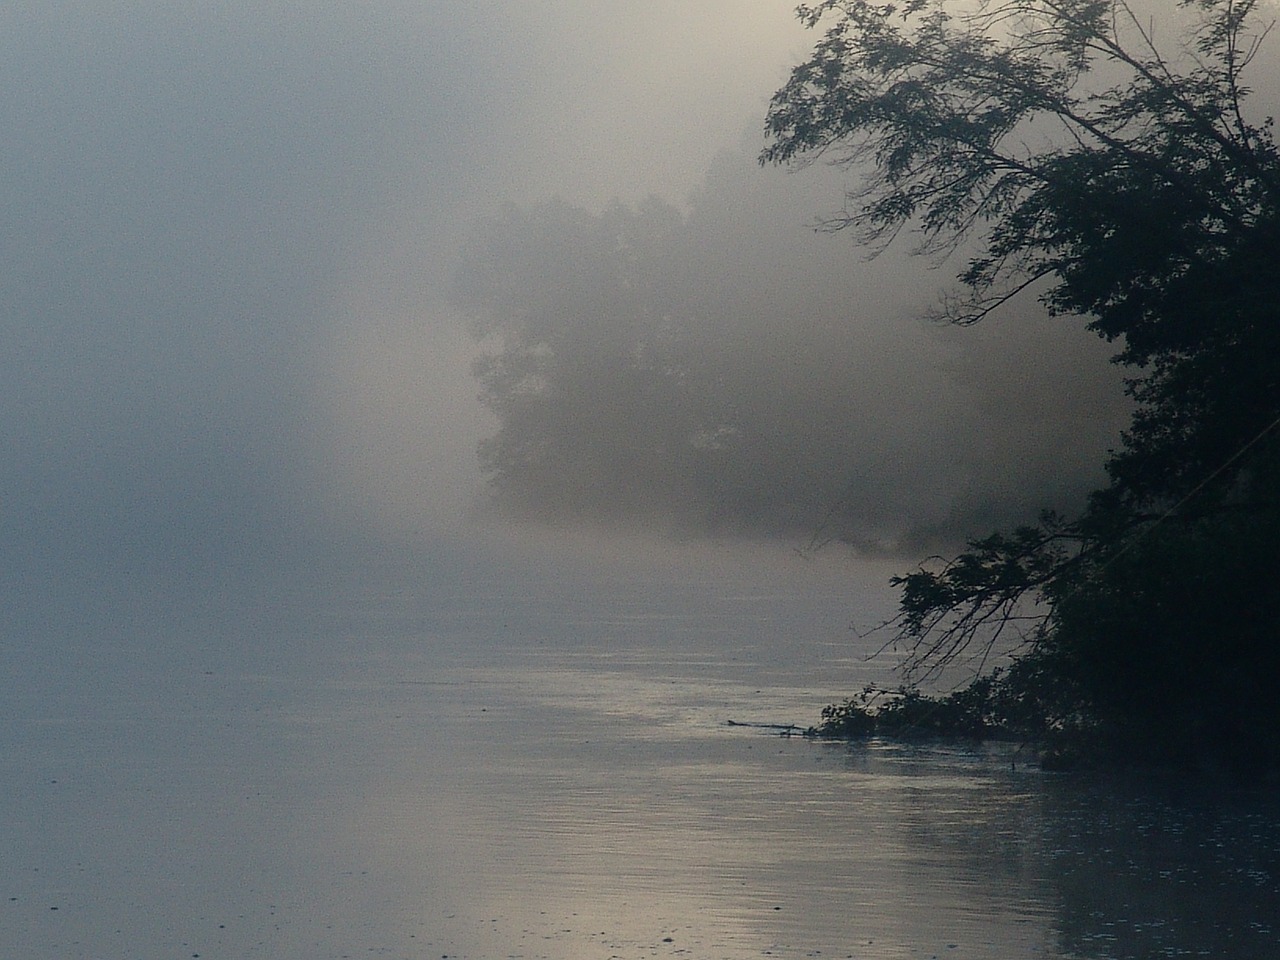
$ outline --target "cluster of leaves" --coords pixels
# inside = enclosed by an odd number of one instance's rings
[[[1126,0],[910,0],[903,4],[827,0],[799,11],[810,26],[831,22],[810,61],[798,66],[771,104],[765,161],[783,162],[825,156],[870,172],[833,229],[854,227],[869,241],[885,242],[906,226],[920,230],[924,250],[976,249],[959,278],[967,293],[948,307],[949,320],[971,324],[1033,286],[1051,312],[1085,317],[1090,328],[1117,346],[1137,412],[1106,465],[1109,481],[1076,519],[1043,516],[1039,524],[973,541],[959,557],[927,563],[895,581],[903,592],[898,638],[906,644],[908,678],[927,679],[963,658],[1013,652],[1008,674],[985,673],[976,691],[1013,704],[1041,727],[1109,750],[1120,744],[1169,760],[1212,751],[1235,765],[1280,765],[1274,732],[1280,725],[1280,602],[1271,558],[1280,528],[1280,163],[1268,120],[1248,120],[1244,74],[1269,31],[1256,0],[1180,0],[1177,8],[1187,30],[1181,47],[1166,52]],[[853,702],[824,718],[835,729],[855,729],[865,718]],[[902,695],[903,710],[950,709],[951,703]]]

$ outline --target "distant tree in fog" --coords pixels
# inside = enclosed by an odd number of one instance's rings
[[[454,283],[454,304],[470,318],[482,353],[475,367],[483,401],[495,415],[495,429],[479,451],[489,482],[486,508],[522,520],[564,525],[591,522],[637,526],[678,535],[784,536],[804,543],[818,530],[857,543],[864,552],[909,552],[962,543],[966,531],[1007,518],[1031,519],[1045,503],[1076,507],[1101,474],[1098,461],[1126,418],[1117,372],[1105,365],[1106,345],[1040,315],[988,326],[944,350],[938,339],[950,333],[924,321],[901,327],[928,283],[910,260],[890,257],[851,270],[846,252],[809,229],[804,219],[840,178],[798,178],[757,171],[746,153],[728,156],[688,212],[657,199],[590,212],[560,201],[512,209],[480,226]],[[978,422],[986,429],[980,443],[971,438]]]

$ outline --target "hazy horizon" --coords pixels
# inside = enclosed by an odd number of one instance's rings
[[[487,543],[513,517],[523,539],[549,524],[560,540],[624,554],[638,533],[660,542],[775,543],[780,557],[823,537],[833,506],[849,541],[901,561],[1052,505],[1069,506],[1099,478],[1100,460],[1126,419],[1119,372],[1077,319],[1045,320],[1030,303],[969,331],[921,322],[959,268],[911,257],[909,237],[870,263],[848,236],[815,233],[813,223],[839,206],[848,173],[819,165],[793,172],[757,165],[767,100],[814,41],[784,3],[614,4],[604,10],[575,0],[503,10],[379,0],[362,4],[161,7],[125,0],[114,5],[17,3],[5,14],[1,227],[9,259],[3,285],[3,579],[21,592],[61,578],[85,598],[138,582],[255,580],[257,571],[404,557],[450,558],[456,545]],[[549,443],[564,471],[525,477],[492,495],[476,456],[501,425],[479,399],[476,359],[543,332],[554,337],[578,376],[508,441]],[[703,458],[693,464],[662,453],[669,432],[698,429]],[[611,373],[649,349],[655,376],[625,385]],[[751,439],[717,460],[723,428]]]

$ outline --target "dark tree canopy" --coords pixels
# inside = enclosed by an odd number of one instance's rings
[[[904,229],[920,233],[923,251],[966,251],[960,295],[944,311],[955,323],[975,323],[1017,295],[1037,295],[1057,315],[1085,317],[1090,328],[1115,344],[1137,412],[1107,467],[1109,481],[1079,518],[1045,517],[1039,525],[973,541],[965,554],[902,576],[901,638],[909,645],[908,668],[925,676],[976,652],[983,658],[1012,632],[1021,639],[1002,693],[1045,728],[1146,742],[1158,753],[1175,754],[1229,741],[1234,762],[1259,757],[1279,766],[1280,601],[1271,556],[1280,526],[1280,164],[1269,120],[1251,115],[1245,76],[1271,28],[1257,0],[1185,0],[1158,8],[1164,27],[1124,0],[908,0],[900,4],[830,0],[798,10],[807,25],[827,28],[816,49],[772,100],[763,161],[792,162],[821,158],[848,165],[866,178],[831,227],[855,229],[866,243],[886,243]],[[1169,41],[1169,21],[1183,32]]]

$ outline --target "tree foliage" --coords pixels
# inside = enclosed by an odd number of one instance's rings
[[[829,226],[854,229],[865,242],[883,245],[905,229],[919,233],[923,252],[966,252],[961,289],[943,313],[957,324],[974,323],[1020,294],[1034,291],[1054,314],[1084,317],[1090,329],[1115,344],[1136,407],[1132,423],[1106,465],[1109,480],[1077,518],[1046,515],[1039,524],[973,541],[962,555],[899,577],[908,671],[926,677],[969,655],[987,656],[1013,630],[1018,660],[1003,682],[1010,697],[1034,704],[1047,727],[1145,743],[1162,755],[1229,741],[1233,759],[1280,763],[1275,740],[1280,611],[1271,552],[1280,527],[1280,163],[1269,120],[1252,117],[1246,75],[1271,28],[1257,0],[1180,0],[1173,12],[1181,34],[1171,43],[1126,0],[908,0],[902,4],[828,0],[798,10],[806,25],[826,28],[810,59],[797,66],[770,106],[764,162],[794,162],[824,157],[863,173],[863,184]]]

